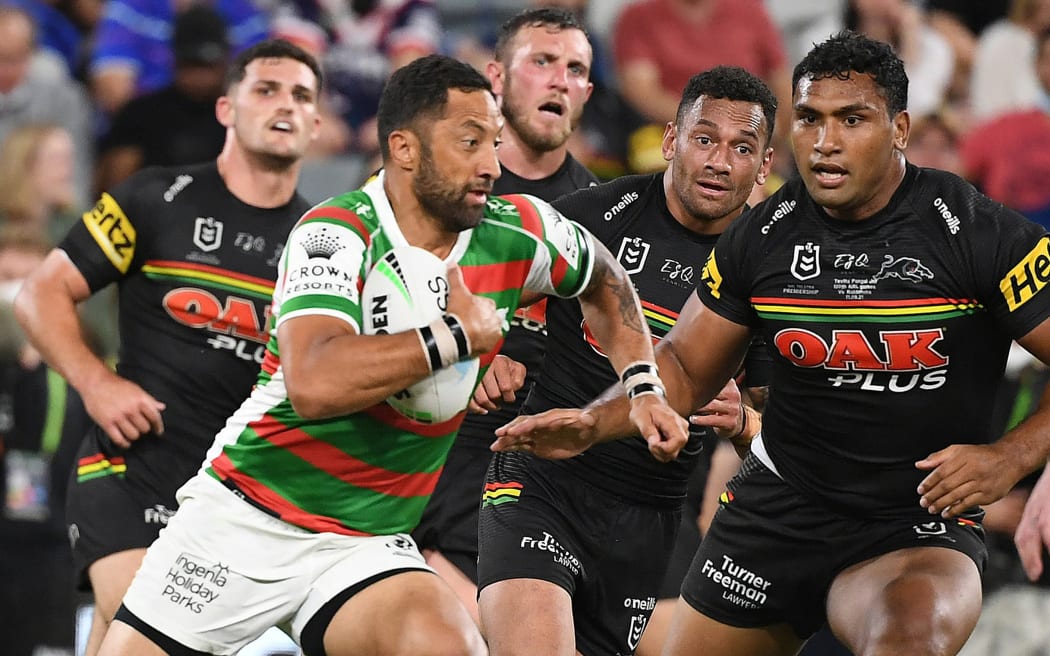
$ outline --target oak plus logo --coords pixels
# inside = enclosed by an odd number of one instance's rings
[[[626,273],[631,274],[638,273],[643,269],[650,250],[650,244],[637,237],[624,237],[621,243],[617,256],[618,260],[624,268]]]
[[[938,344],[945,336],[942,328],[918,330],[879,331],[875,340],[860,330],[835,330],[828,340],[815,332],[800,327],[780,330],[774,337],[773,344],[777,352],[791,363],[801,368],[822,369],[834,374],[827,380],[835,387],[855,388],[864,391],[901,393],[914,389],[931,390],[941,388],[946,381],[949,358],[938,350]]]
[[[811,242],[799,245],[795,245],[794,250],[792,263],[790,269],[791,274],[798,280],[803,281],[811,279],[819,276],[821,272],[819,254],[820,256],[820,246],[816,245]]]

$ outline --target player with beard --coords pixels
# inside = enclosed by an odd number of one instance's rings
[[[498,453],[491,458],[480,515],[479,587],[481,624],[493,655],[532,654],[632,654],[661,593],[663,576],[676,541],[688,479],[696,466],[707,429],[698,425],[676,460],[665,464],[652,458],[642,438],[599,444],[580,457],[557,461],[540,459],[525,453]],[[665,126],[662,155],[671,164],[663,173],[623,178],[566,196],[553,204],[586,228],[627,263],[654,337],[661,338],[674,324],[680,308],[693,293],[703,264],[721,233],[741,214],[755,184],[764,184],[773,159],[770,144],[777,104],[772,92],[758,78],[740,68],[719,67],[693,77],[683,92],[675,122]],[[551,298],[548,304],[549,351],[538,380],[524,405],[524,413],[585,405],[619,378],[587,320],[570,304]],[[739,397],[736,404],[715,407],[700,422],[737,431]],[[763,386],[761,352],[748,365],[748,385]]]
[[[477,628],[450,588],[428,567],[408,533],[419,520],[465,412],[441,423],[420,423],[398,413],[384,400],[440,369],[477,356],[484,370],[496,356],[516,307],[541,295],[576,297],[600,339],[615,346],[609,357],[618,370],[652,366],[652,342],[629,278],[605,247],[535,196],[489,196],[500,169],[496,154],[502,122],[489,82],[470,65],[436,54],[415,61],[392,74],[380,101],[378,122],[385,169],[362,188],[336,197],[308,211],[292,231],[279,265],[273,300],[274,327],[256,387],[218,435],[199,474],[179,490],[180,507],[146,555],[102,648],[102,654],[233,653],[271,625],[281,624],[309,655],[410,654],[414,656],[484,654],[486,649]],[[448,313],[425,327],[388,334],[362,334],[361,283],[374,262],[398,246],[423,247],[449,264]],[[685,431],[685,421],[667,406],[658,377],[630,379],[637,428],[649,437],[654,455],[664,459]]]
[[[794,69],[791,139],[799,176],[728,228],[708,260],[696,294],[656,351],[672,405],[682,411],[712,396],[737,365],[754,330],[765,336],[774,363],[762,432],[726,493],[685,579],[664,654],[717,656],[792,655],[824,621],[848,649],[861,656],[900,654],[928,656],[956,654],[971,633],[981,609],[981,571],[987,557],[980,505],[1000,499],[1050,455],[1050,409],[1044,403],[1032,416],[1000,437],[987,406],[1002,379],[1012,339],[1050,363],[1050,292],[1047,287],[1050,240],[1045,229],[982,195],[955,174],[909,164],[904,155],[910,131],[905,67],[890,45],[845,31],[815,46]],[[551,454],[570,444],[575,450],[631,432],[624,399],[613,389],[584,410],[564,409],[523,418],[500,430],[496,447]]]
[[[322,73],[313,57],[286,41],[267,41],[248,49],[231,65],[223,96],[216,102],[216,116],[227,132],[223,150],[215,161],[192,166],[146,169],[103,195],[27,282],[15,305],[21,323],[43,357],[77,389],[96,425],[80,447],[77,469],[68,490],[67,517],[80,584],[89,585],[95,596],[94,618],[87,651],[93,655],[147,549],[176,508],[175,491],[195,473],[215,433],[249,392],[266,348],[269,303],[276,260],[296,219],[310,206],[296,192],[302,157],[319,132],[318,101]],[[81,335],[75,305],[111,283],[119,284],[121,349],[116,373],[91,352]]]
[[[494,185],[493,194],[526,193],[547,201],[597,183],[597,179],[568,153],[567,140],[578,123],[592,88],[589,78],[592,51],[583,27],[571,13],[558,8],[528,9],[503,24],[495,51],[495,58],[485,70],[499,100],[504,121],[503,140],[498,153],[502,174]],[[496,381],[506,393],[499,405],[487,404],[485,414],[468,414],[448,455],[446,465],[414,536],[428,563],[447,580],[477,620],[477,535],[479,503],[495,429],[514,419],[540,368],[545,348],[545,299],[515,313],[501,353],[524,365],[526,378],[522,390],[511,392],[522,383],[518,378],[506,376]]]

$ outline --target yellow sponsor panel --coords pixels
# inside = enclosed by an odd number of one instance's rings
[[[109,261],[122,273],[127,273],[134,255],[136,240],[136,230],[115,199],[107,193],[103,193],[96,205],[89,211],[84,213],[83,220],[88,230]]]
[[[701,274],[701,279],[708,287],[710,292],[715,299],[720,298],[720,287],[723,280],[716,263],[714,250],[712,250],[705,264]]]
[[[1017,310],[1050,282],[1050,238],[1044,236],[1030,252],[1017,264],[1012,268],[1000,282],[1000,289],[1006,301],[1011,312]]]

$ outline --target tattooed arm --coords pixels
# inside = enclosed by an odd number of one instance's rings
[[[606,353],[614,370],[619,373],[630,363],[642,360],[649,362],[655,362],[652,339],[647,324],[643,319],[640,302],[628,275],[605,247],[595,240],[595,266],[588,286],[579,298],[585,320]]]

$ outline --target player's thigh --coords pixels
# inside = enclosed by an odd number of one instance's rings
[[[369,585],[346,600],[334,615],[324,633],[324,648],[328,656],[357,656],[361,654],[412,654],[418,656],[473,656],[487,653],[482,639],[475,624],[449,587],[434,573],[426,571],[406,571],[387,577]]]
[[[116,621],[111,624],[98,652],[98,656],[166,656],[167,652],[162,648],[144,635],[128,625],[120,621]]]
[[[511,656],[541,654],[552,656],[572,656],[576,653],[574,633],[572,599],[564,588],[552,582],[529,578],[506,579],[488,585],[481,590],[479,601],[482,631],[493,656]]]
[[[479,621],[477,595],[477,585],[441,552],[436,550],[424,550],[423,554],[427,564],[448,584],[475,622]]]
[[[100,617],[105,623],[111,622],[147,551],[144,547],[117,552],[101,558],[92,563],[88,568],[88,575],[95,599],[96,617]]]
[[[732,626],[722,623],[699,612],[679,598],[674,610],[662,654],[666,656],[693,656],[700,654],[707,656],[792,656],[798,652],[802,642],[787,623],[752,628]]]
[[[935,653],[957,653],[973,629],[981,610],[981,588],[980,573],[971,556],[955,549],[938,547],[911,547],[883,554],[848,568],[836,577],[829,591],[827,602],[829,623],[834,633],[857,654],[877,646],[895,645],[918,654],[932,648]]]

